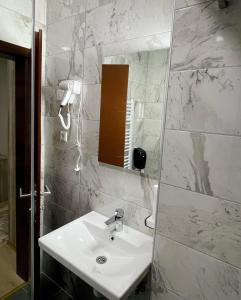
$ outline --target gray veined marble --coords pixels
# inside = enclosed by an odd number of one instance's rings
[[[135,0],[131,1],[127,0],[118,1],[116,0],[107,5],[102,6],[87,12],[86,17],[87,28],[86,33],[86,47],[102,44],[106,44],[139,37],[144,36],[153,35],[159,33],[169,32],[171,29],[171,20],[173,1],[145,0]]]
[[[173,129],[190,130],[195,131],[217,133],[237,135],[241,135],[241,106],[240,102],[241,86],[241,67],[227,67],[215,69],[204,69],[192,71],[171,71],[169,85],[170,85],[167,109],[167,113],[166,128]]]
[[[5,29],[0,31],[0,40],[4,41],[24,47],[29,48],[31,48],[31,44],[32,34],[31,36],[32,28],[32,22],[31,18],[18,13],[9,9],[3,8],[5,7],[0,6],[0,16],[1,14],[0,23],[0,28],[4,28]]]
[[[56,54],[67,51],[79,51],[84,48],[84,44],[85,22],[85,14],[83,13],[76,16],[70,17],[48,25],[47,28],[47,37],[48,41],[46,49],[46,54],[47,56]]]
[[[185,9],[177,10],[175,18],[175,22],[173,36],[173,47],[171,65],[172,70],[180,70],[215,67],[230,66],[241,66],[241,37],[240,33],[241,29],[241,18],[240,20],[241,2],[238,0],[229,1],[230,5],[227,9],[220,10],[217,5],[217,1],[212,1],[202,4],[193,6]]]
[[[154,291],[162,300],[162,295],[166,293],[166,290],[171,290],[176,294],[187,300],[198,300],[202,299],[209,300],[239,300],[241,295],[241,270],[194,250],[165,238],[157,234],[155,243],[154,262],[156,276],[158,276],[158,280],[154,287]]]
[[[83,87],[83,93],[82,110],[81,115],[82,113],[82,118],[88,120],[93,120],[97,121],[100,120],[100,112],[101,92],[101,86],[102,85],[99,84],[85,85]]]
[[[240,250],[241,244],[241,204],[219,199],[167,185],[162,183],[160,186],[160,193],[158,214],[157,223],[157,231],[161,234],[181,243],[235,266],[241,268],[241,254]]]
[[[65,18],[73,16],[85,12],[85,0],[80,1],[78,0],[71,0],[73,1],[65,0],[48,0],[48,5],[47,24],[50,24],[56,22]]]
[[[82,78],[83,74],[83,54],[82,50],[78,49],[75,48],[73,51],[69,51],[62,53],[46,57],[46,86],[50,86],[54,88],[57,88],[58,83],[60,80],[71,79],[78,79]]]
[[[131,173],[127,172],[121,168],[112,167],[101,164],[98,162],[98,158],[95,156],[91,156],[85,155],[83,162],[83,167],[80,172],[80,183],[89,187],[93,190],[99,191],[107,194],[118,199],[132,202],[137,204],[143,207],[150,209],[150,204],[152,200],[153,194],[153,186],[158,182],[147,177],[139,176],[135,173]]]
[[[221,135],[194,133],[174,130],[166,130],[164,140],[163,169],[161,177],[162,182],[168,183],[180,187],[201,193],[215,196],[241,203],[241,194],[240,186],[241,178],[241,162],[240,158],[241,148],[241,141],[240,137]]]
[[[175,9],[178,9],[187,7],[203,3],[203,2],[207,2],[211,0],[176,0],[175,3]]]

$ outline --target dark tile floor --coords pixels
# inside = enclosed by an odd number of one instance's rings
[[[40,300],[72,300],[72,298],[70,297],[54,283],[50,280],[43,274],[41,274],[41,277]],[[18,290],[4,300],[29,300],[31,299],[30,294],[30,286],[29,284],[24,287]]]

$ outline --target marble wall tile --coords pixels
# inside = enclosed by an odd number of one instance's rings
[[[83,74],[83,55],[82,50],[78,50],[78,51],[71,52],[69,51],[51,56],[46,57],[46,85],[49,86],[56,88],[59,81],[69,79],[76,79],[78,80],[82,78]]]
[[[241,37],[240,33],[241,29],[240,11],[241,7],[241,3],[239,0],[230,1],[230,4],[228,8],[224,10],[217,9],[217,3],[213,1],[199,5],[196,5],[186,9],[177,10],[175,20],[173,36],[173,47],[171,63],[171,68],[177,70],[230,66],[241,66]]]
[[[66,148],[68,147],[54,146],[47,146],[46,144],[45,149],[45,173],[49,173],[53,176],[56,176],[60,178],[64,181],[68,182],[79,183],[80,178],[79,177],[79,173],[74,170],[75,169],[78,156],[78,149],[76,147]]]
[[[175,9],[178,9],[187,7],[199,4],[210,1],[211,0],[176,0],[175,3]]]
[[[115,43],[102,45],[103,49],[103,55],[104,57],[115,56],[127,53],[131,53],[149,51],[153,51],[157,50],[170,48],[171,40],[171,33],[170,31],[162,33],[139,37],[133,39],[120,41],[116,41]]]
[[[94,156],[86,156],[84,159],[83,169],[80,172],[80,183],[89,187],[94,190],[100,191],[104,193],[108,194],[119,199],[126,200],[137,204],[146,208],[150,209],[150,204],[153,198],[153,186],[157,183],[156,180],[151,180],[150,178],[142,176],[138,176],[136,172],[130,172],[123,169],[98,163],[98,158]]]
[[[84,51],[84,83],[87,84],[100,84],[101,82],[102,68],[102,64],[103,60],[102,51],[101,47],[93,47],[89,48],[86,48]]]
[[[144,121],[144,130],[143,134],[149,136],[153,136],[160,137],[161,133],[162,123],[163,122],[159,119],[160,120],[146,119]]]
[[[88,120],[93,120],[97,121],[100,120],[100,114],[101,94],[101,85],[99,84],[92,85],[94,84],[90,85],[84,85],[83,88],[83,95],[82,108],[81,112],[83,119]]]
[[[114,1],[115,0],[86,0],[86,9],[87,11],[101,6],[106,5]]]
[[[157,234],[155,242],[154,268],[156,284],[152,287],[156,289],[152,292],[160,294],[160,300],[162,295],[167,289],[172,291],[186,300],[198,300],[202,299],[211,300],[236,300],[240,299],[241,291],[241,270],[231,266],[218,260],[214,259],[209,256],[196,251],[158,235]]]
[[[84,202],[86,202],[85,198],[86,199],[88,200],[88,191],[85,191],[86,196],[83,200],[83,194],[84,190],[82,189],[81,188],[81,193],[82,197],[80,202],[80,186],[78,183],[70,181],[66,182],[62,177],[57,177],[50,173],[45,174],[45,182],[48,186],[51,191],[51,196],[46,199],[53,201],[56,205],[60,206],[65,209],[72,212],[77,215],[83,210],[84,206]]]
[[[167,114],[166,128],[190,130],[205,132],[240,135],[241,131],[240,109],[241,79],[241,67],[225,67],[227,68],[207,69],[191,71],[177,72],[178,71],[171,72],[169,86],[170,84]]]
[[[111,43],[134,38],[151,35],[163,32],[169,32],[171,29],[171,17],[173,2],[171,1],[161,1],[157,0],[147,1],[142,0],[134,1],[122,0],[124,1],[114,1],[108,5],[102,6],[88,12],[86,16],[87,29],[86,30],[86,47],[90,47],[95,45]]]
[[[60,147],[67,150],[70,149],[75,150],[76,143],[77,137],[77,129],[79,125],[80,127],[79,121],[77,118],[73,117],[71,119],[71,124],[70,129],[69,129],[67,134],[68,142],[63,142],[60,138],[60,134],[61,130],[63,130],[59,117],[45,117],[44,124],[45,129],[44,130],[44,144],[47,145],[55,146]],[[80,137],[81,134],[80,129],[78,133]]]
[[[17,13],[23,15],[27,17],[32,18],[32,9],[33,1],[31,0],[20,0],[22,1],[16,0],[7,0],[9,1],[0,0],[0,6],[1,6],[16,12]],[[43,24],[46,24],[46,0],[39,0],[34,4],[36,4],[35,9],[35,20]]]
[[[0,7],[0,16],[1,14],[0,23],[0,28],[5,29],[0,31],[0,40],[4,41],[24,47],[29,48],[31,47],[32,35],[32,22],[31,18],[28,17],[20,14],[12,10],[7,9],[1,6]]]
[[[239,250],[241,245],[241,205],[229,201],[223,200],[163,184],[161,184],[160,189],[159,207],[158,211],[157,224],[158,232],[163,235],[202,252],[228,263],[241,268],[241,254]]]
[[[82,120],[82,127],[81,132],[82,130],[81,139],[81,145],[82,151],[84,154],[93,155],[98,155],[99,135],[99,121],[86,120]]]
[[[44,103],[44,105],[42,107],[42,114],[49,117],[57,117],[59,108],[59,106],[56,100],[57,98],[57,92],[55,87],[47,86],[43,86],[42,89],[42,103]]]
[[[76,218],[74,213],[61,207],[57,205],[53,202],[49,200],[45,200],[44,219],[44,224],[52,230],[54,230],[70,222]]]
[[[164,182],[190,190],[209,195],[219,197],[230,200],[235,201],[240,203],[240,188],[241,176],[240,172],[241,164],[240,157],[241,145],[241,141],[240,137],[220,135],[196,133],[173,130],[165,130],[164,144],[162,182]]]
[[[90,194],[90,198],[89,202],[90,210],[95,210],[95,211],[104,215],[108,217],[112,216],[116,208],[119,207],[123,208],[125,213],[124,218],[124,224],[136,229],[149,235],[153,235],[153,231],[148,229],[145,225],[145,219],[152,214],[150,210],[135,204],[136,203],[126,201],[99,191],[94,191],[92,190]]]
[[[82,1],[76,0],[71,0],[73,1],[65,0],[48,0],[48,4],[47,8],[48,10],[47,19],[47,23],[50,24],[56,22],[65,18],[79,14],[85,12],[85,0],[80,0]]]
[[[158,121],[162,120],[163,112],[163,103],[145,103],[144,106],[144,117],[145,119],[160,120]],[[160,134],[162,132],[159,132],[159,136]]]
[[[184,299],[178,296],[174,293],[170,291],[166,290],[165,293],[161,293],[155,292],[157,293],[152,292],[151,296],[151,300],[182,300]]]
[[[46,25],[47,19],[47,0],[37,0],[39,1],[35,1],[35,20],[39,23]],[[14,2],[18,2],[20,1],[16,1]],[[32,16],[32,11],[31,14]],[[22,4],[22,1],[21,2]]]
[[[85,14],[84,13],[71,17],[69,17],[54,23],[48,25],[47,30],[47,37],[48,41],[46,51],[47,56],[63,52],[72,50],[72,52],[79,51],[84,48],[85,21]]]

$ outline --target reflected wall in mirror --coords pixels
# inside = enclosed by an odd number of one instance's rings
[[[159,174],[160,160],[160,148],[162,129],[163,115],[163,106],[166,98],[167,90],[167,77],[169,69],[169,47],[156,50],[130,53],[116,56],[111,56],[105,57],[102,67],[101,111],[100,116],[99,155],[99,161],[109,164],[133,170],[138,170],[147,175],[153,178],[158,178]]]

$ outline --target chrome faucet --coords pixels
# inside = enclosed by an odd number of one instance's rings
[[[108,227],[110,233],[112,237],[110,238],[113,239],[112,233],[115,231],[119,232],[123,231],[123,226],[124,210],[120,208],[117,208],[114,215],[106,221],[105,222],[105,223]]]

